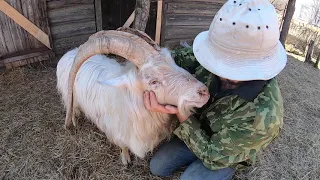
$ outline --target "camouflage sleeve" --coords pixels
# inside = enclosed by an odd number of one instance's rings
[[[230,127],[226,127],[217,133],[211,136],[206,134],[206,132],[201,128],[200,123],[194,116],[192,116],[183,123],[176,129],[174,133],[182,140],[183,140],[186,144],[204,164],[208,168],[213,170],[220,169],[228,167],[235,167],[237,163],[245,161],[249,159],[254,160],[257,152],[262,148],[267,145],[273,140],[273,136],[269,134],[265,131],[255,129],[252,125],[246,123],[234,125]]]
[[[181,48],[173,50],[172,51],[172,55],[177,65],[187,70],[189,73],[194,74],[195,74],[196,70],[200,65],[196,59],[193,53],[193,52],[192,48]]]
[[[193,52],[192,48],[179,48],[181,49],[176,49],[172,51],[172,55],[177,65],[183,68],[189,72],[189,73],[193,74],[195,78],[202,82],[209,87],[212,80],[215,75],[211,73],[203,67],[200,64],[196,59]]]

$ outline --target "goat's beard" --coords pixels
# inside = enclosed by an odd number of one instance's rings
[[[178,109],[179,113],[183,116],[188,117],[195,112],[195,108],[196,108],[194,104],[192,102],[184,100],[180,100],[182,101],[179,101],[178,105]]]

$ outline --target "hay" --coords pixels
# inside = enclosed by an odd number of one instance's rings
[[[66,132],[63,128],[65,113],[56,90],[55,68],[20,68],[0,74],[0,166],[0,179],[138,179],[161,179],[150,174],[148,164],[150,156],[144,160],[133,158],[133,164],[127,168],[123,167],[119,158],[119,148],[109,143],[103,134],[93,125],[86,120],[82,119],[78,128]],[[279,80],[285,104],[285,125],[280,137],[276,142],[266,149],[260,157],[260,163],[245,172],[236,175],[236,179],[257,179],[261,180],[290,179],[320,179],[320,104],[320,87],[319,83],[320,71],[314,68],[309,64],[304,64],[295,60],[290,60],[286,69],[280,76]],[[179,173],[174,176],[165,179],[178,179]]]

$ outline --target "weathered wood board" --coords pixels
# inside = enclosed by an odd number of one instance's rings
[[[48,17],[51,29],[52,38],[53,42],[54,50],[58,55],[62,55],[69,50],[78,46],[88,40],[88,37],[97,31],[96,14],[96,9],[99,2],[95,2],[94,0],[47,0],[48,13]]]
[[[48,49],[46,46],[39,41],[32,35],[25,30],[6,15],[0,11],[0,22],[1,26],[0,31],[0,67],[9,66],[8,64],[15,63],[14,67],[20,64],[26,64],[32,62],[36,62],[44,59],[33,56],[26,56],[27,58],[18,60],[20,62],[9,62],[4,60],[8,57],[11,57],[22,52],[27,53],[35,49],[43,48]],[[6,2],[22,15],[26,18],[50,37],[50,31],[49,24],[47,18],[47,10],[46,1],[42,0],[6,0]]]
[[[186,41],[191,44],[196,35],[203,31],[208,30],[211,23],[215,15],[227,0],[164,0],[163,9],[162,34],[161,39],[161,45],[172,48],[180,45],[180,41]]]

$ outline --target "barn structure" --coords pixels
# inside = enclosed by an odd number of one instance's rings
[[[85,42],[91,34],[101,30],[115,29],[125,24],[135,8],[135,0],[0,0],[0,68],[11,68],[35,62],[58,58],[67,51]],[[195,36],[200,32],[208,29],[213,17],[216,13],[227,0],[151,0],[150,16],[146,30],[150,37],[154,38],[158,37],[160,45],[173,48],[179,45],[181,41],[186,41],[191,43]]]

